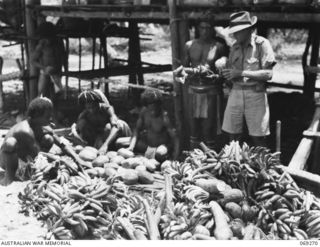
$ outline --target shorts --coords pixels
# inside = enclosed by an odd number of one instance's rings
[[[268,101],[266,91],[258,92],[252,89],[246,90],[237,90],[233,89],[230,94],[228,100],[224,116],[223,124],[222,129],[227,132],[231,134],[241,134],[243,129],[243,120],[245,119],[248,129],[250,136],[266,136],[270,134],[269,123],[269,118],[270,118]]]

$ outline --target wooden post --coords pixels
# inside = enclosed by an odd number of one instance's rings
[[[3,113],[4,100],[3,97],[4,97],[3,92],[3,82],[0,82],[0,113]],[[3,63],[3,59],[1,56],[0,58],[0,74],[2,74]]]
[[[40,4],[40,0],[26,0],[25,17],[25,23],[26,33],[29,38],[27,44],[27,51],[28,49],[27,56],[27,62],[28,60],[27,68],[29,72],[29,77],[34,78],[38,78],[39,72],[39,71],[31,62],[31,57],[35,50],[36,46],[36,40],[32,39],[35,37],[36,27],[36,19],[34,19],[34,14],[31,8],[28,7],[28,5],[31,6]],[[29,79],[29,99],[30,101],[37,96],[37,90],[38,80],[36,79]]]
[[[66,69],[69,70],[69,50],[70,48],[69,39],[67,36],[66,41],[66,57],[67,55],[66,60],[67,60],[66,64],[67,62],[67,66],[68,68]],[[65,97],[63,98],[67,99],[68,98],[69,84],[69,77],[67,74],[65,77]],[[65,71],[67,72],[69,71]]]
[[[279,119],[276,123],[276,152],[281,152],[281,122]]]
[[[78,52],[79,50],[79,54],[78,67],[80,73],[81,70],[82,50],[81,37],[79,39],[79,48]],[[78,90],[80,94],[81,91],[81,80],[79,77],[78,82]]]
[[[180,51],[179,44],[180,46],[179,39],[179,26],[177,21],[176,4],[176,0],[168,0],[169,13],[170,19],[171,46],[172,52],[172,69],[174,70],[179,66],[181,61]],[[174,80],[174,90],[175,94],[174,101],[175,123],[179,138],[181,144],[182,142],[183,144],[182,123],[182,91],[182,87],[180,83]]]
[[[141,59],[141,54],[140,43],[139,32],[138,23],[135,21],[130,21],[129,24],[129,33],[130,31],[129,40],[129,53],[128,64],[130,68],[129,81],[129,83],[136,84],[138,78],[138,82],[139,86],[144,84],[144,80],[142,71],[141,66],[142,66]],[[141,90],[136,90],[132,89],[135,105],[140,105],[140,98]]]
[[[104,66],[105,74],[105,78],[108,78],[108,69],[109,71],[108,64],[108,58],[107,49],[106,36],[101,36],[100,39],[100,43],[102,47],[102,52],[104,60]],[[103,85],[104,87],[104,92],[107,97],[109,96],[109,89],[108,84]]]
[[[189,124],[191,120],[190,115],[190,107],[189,102],[188,89],[187,85],[182,85],[182,108],[183,106],[182,113],[182,121],[181,126],[182,124],[183,133],[181,143],[181,148],[184,150],[189,150],[190,146],[190,124]],[[180,55],[180,60],[183,60],[185,43],[190,39],[189,24],[188,20],[181,20],[179,23],[179,33]]]
[[[288,167],[292,169],[304,170],[305,168],[306,163],[310,155],[311,150],[313,142],[314,142],[314,138],[309,138],[303,137],[297,149],[290,162]],[[319,127],[320,115],[320,104],[318,103],[314,114],[313,119],[308,130],[316,133]]]
[[[318,31],[319,25],[315,24],[312,24],[312,25],[309,32],[311,44],[312,46],[310,62],[310,66],[316,66],[318,65],[319,51],[319,40],[320,36]],[[305,95],[310,98],[310,97],[314,97],[315,88],[315,84],[317,76],[317,74],[306,74],[305,72],[304,91],[304,95]]]

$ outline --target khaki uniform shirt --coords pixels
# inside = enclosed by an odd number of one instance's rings
[[[232,46],[230,51],[229,58],[228,67],[232,69],[244,70],[255,71],[263,69],[271,69],[276,63],[274,53],[270,43],[266,38],[256,35],[252,35],[251,41],[246,44],[243,48],[240,44],[236,43]],[[259,82],[245,77],[240,78],[232,79],[232,82],[240,85],[244,84],[249,86],[250,85],[255,85]]]

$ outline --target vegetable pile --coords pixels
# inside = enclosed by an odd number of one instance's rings
[[[81,158],[89,163],[84,170],[80,172],[75,161],[66,156],[60,156],[47,153],[40,153],[33,164],[34,175],[22,194],[19,195],[22,212],[34,214],[47,225],[48,231],[46,239],[173,239],[181,240],[198,239],[320,239],[320,200],[310,192],[300,188],[290,176],[283,170],[279,160],[279,153],[271,153],[268,149],[260,147],[249,147],[244,143],[241,148],[238,142],[231,142],[218,153],[205,147],[188,152],[186,159],[182,162],[168,160],[162,163],[136,156],[126,150],[121,150],[101,156],[91,148],[75,148]]]

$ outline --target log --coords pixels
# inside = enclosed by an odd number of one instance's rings
[[[21,71],[15,71],[17,72],[13,72],[5,74],[0,74],[0,82],[8,81],[12,80],[21,79],[22,75],[23,77],[23,72]]]
[[[289,167],[283,167],[282,169],[289,174],[296,180],[299,182],[300,182],[300,184],[309,186],[312,188],[314,188],[314,193],[319,193],[320,185],[320,176],[315,174],[309,173],[311,172],[303,171],[298,169],[294,169]]]
[[[288,167],[292,169],[304,170],[305,168],[306,163],[310,155],[312,146],[314,142],[313,137],[312,139],[304,137],[301,141],[297,149],[290,162]],[[320,113],[320,107],[319,103],[317,103],[315,112],[313,118],[313,119],[308,129],[308,131],[312,131],[312,132],[316,133],[319,127]]]

